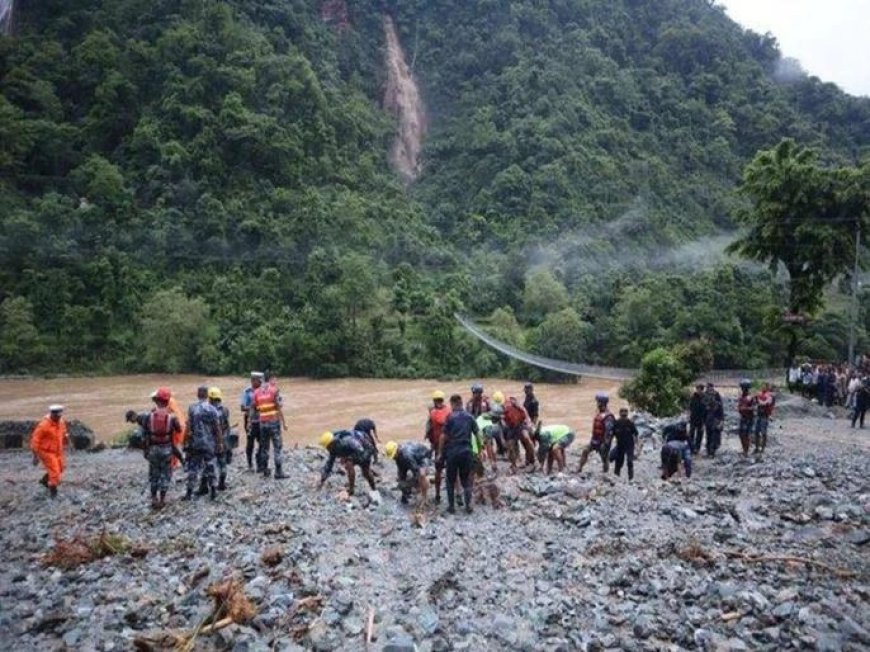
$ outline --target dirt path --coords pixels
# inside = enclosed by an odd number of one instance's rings
[[[311,443],[325,430],[352,426],[357,419],[366,416],[375,419],[383,438],[414,439],[421,436],[431,392],[436,389],[468,396],[471,381],[341,379],[320,381],[302,378],[290,378],[279,381],[287,409],[289,432],[284,438],[290,443]],[[231,414],[231,422],[240,421],[239,399],[248,380],[236,377],[203,378],[198,376],[130,375],[97,378],[17,379],[0,380],[0,419],[33,419],[41,417],[50,403],[59,402],[67,405],[67,417],[81,420],[96,432],[98,439],[108,441],[125,429],[123,415],[127,409],[145,410],[149,405],[149,395],[157,386],[168,385],[183,405],[193,400],[197,386],[202,383],[221,387]],[[618,383],[588,379],[577,385],[538,385],[536,391],[542,406],[542,417],[548,423],[565,423],[585,434],[594,411],[594,394],[599,391],[608,391],[615,400]],[[484,379],[487,395],[499,389],[506,395],[522,396],[522,385],[518,380]],[[614,409],[620,405],[618,398],[614,403]]]

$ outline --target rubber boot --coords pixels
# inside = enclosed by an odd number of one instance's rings
[[[161,510],[165,505],[166,492],[165,490],[161,490],[159,494],[159,501],[158,505]]]
[[[215,500],[217,496],[217,492],[216,488],[214,484],[212,484],[209,488],[209,492],[210,498],[213,502]]]
[[[473,512],[472,499],[472,490],[464,490],[465,496],[465,509],[466,513],[470,514]]]
[[[274,476],[276,480],[284,479],[288,479],[290,476],[285,475],[283,471],[283,466],[279,464],[280,465],[276,465],[276,468]]]
[[[52,486],[54,487],[49,487],[49,493],[51,498],[53,499],[57,497],[58,492],[57,487]]]
[[[264,478],[268,478],[271,477],[272,473],[270,468],[269,467],[265,467],[262,472]]]
[[[187,501],[191,501],[193,497],[193,494],[192,489],[188,488],[185,494],[182,498],[182,500]]]
[[[152,492],[151,495],[151,510],[155,510],[159,508],[159,503],[158,499],[157,494],[156,492]]]
[[[200,481],[199,487],[196,493],[196,495],[200,496],[205,495],[209,493],[209,488],[207,484],[206,480],[203,476]]]
[[[219,491],[225,491],[226,489],[226,474],[221,474],[219,478],[219,480],[217,488]]]
[[[48,486],[48,477],[47,473],[43,475],[43,476],[39,481],[39,483],[46,487]]]

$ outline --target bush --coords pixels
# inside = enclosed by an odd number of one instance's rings
[[[691,378],[691,372],[672,350],[660,347],[644,355],[638,375],[632,380],[623,385],[619,392],[621,397],[625,399],[634,407],[648,412],[657,417],[672,416],[680,412],[687,398],[686,386]]]

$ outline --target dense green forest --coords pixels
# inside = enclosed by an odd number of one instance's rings
[[[428,0],[379,2],[331,0],[48,0],[18,3],[14,35],[0,39],[0,372],[181,370],[223,373],[268,367],[282,374],[387,376],[529,374],[462,333],[452,318],[456,310],[476,315],[500,338],[545,356],[634,367],[649,348],[693,340],[709,343],[716,367],[742,368],[780,365],[786,348],[775,326],[785,306],[784,277],[720,255],[744,200],[734,191],[754,154],[788,137],[818,150],[826,166],[858,166],[870,158],[870,100],[850,97],[833,85],[802,75],[783,77],[776,39],[745,31],[706,0]],[[428,122],[421,177],[409,186],[388,164],[396,121],[382,107],[385,80],[383,14],[393,16],[426,105]],[[837,359],[845,354],[848,324],[836,286],[800,348],[807,355]],[[870,292],[861,301],[861,346],[870,330]]]

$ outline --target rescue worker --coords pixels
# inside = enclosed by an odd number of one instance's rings
[[[634,475],[633,463],[635,456],[635,449],[637,448],[639,435],[638,430],[635,424],[629,417],[627,408],[620,408],[619,413],[619,418],[614,421],[613,428],[613,434],[616,441],[615,458],[615,465],[614,470],[616,475],[620,476],[623,465],[625,464],[627,468],[628,479],[632,482]]]
[[[385,454],[396,463],[399,482],[402,494],[401,499],[401,504],[407,504],[414,488],[418,490],[421,496],[421,505],[426,504],[429,485],[426,471],[432,457],[432,450],[424,444],[419,442],[405,442],[401,444],[391,441],[385,445]]]
[[[498,390],[492,394],[491,408],[491,412],[503,414],[505,398],[502,392]],[[502,428],[497,434],[497,438],[495,439],[498,455],[505,456],[507,452],[507,448],[504,436],[504,429]]]
[[[706,386],[703,398],[703,402],[705,418],[706,450],[708,457],[714,457],[721,444],[721,435],[724,422],[724,411],[722,397],[715,389],[713,382],[708,382]]]
[[[480,416],[491,411],[491,403],[488,397],[484,395],[484,386],[480,383],[474,383],[471,387],[472,396],[466,404],[465,410],[476,419]]]
[[[685,421],[680,420],[665,427],[662,434],[665,442],[661,449],[662,479],[666,480],[678,472],[680,463],[683,463],[686,478],[690,478],[692,473],[692,456]]]
[[[154,397],[155,408],[147,415],[147,426],[143,428],[144,434],[144,440],[143,453],[149,464],[149,479],[152,509],[159,509],[165,506],[166,494],[171,483],[172,465],[172,460],[177,457],[174,453],[178,450],[173,443],[177,438],[177,434],[182,431],[180,424],[176,416],[169,411],[168,404],[172,394],[168,388],[159,388]]]
[[[738,432],[743,456],[748,457],[756,410],[755,397],[750,394],[751,382],[749,379],[742,379],[739,384],[741,393],[737,400],[737,409],[739,416],[739,425]]]
[[[689,406],[689,441],[692,448],[692,452],[696,454],[700,451],[703,440],[704,434],[705,412],[703,400],[703,395],[704,385],[700,383],[695,386],[695,390],[690,397]]]
[[[482,452],[485,459],[489,460],[492,472],[497,473],[496,451],[494,442],[500,436],[502,412],[495,410],[491,412],[482,414],[476,418],[477,423],[483,439]]]
[[[283,399],[276,385],[271,378],[267,378],[265,383],[253,392],[251,409],[256,410],[259,423],[260,438],[259,449],[257,455],[257,468],[267,479],[271,473],[269,467],[269,454],[270,444],[274,451],[275,479],[284,479],[289,478],[283,473],[282,438],[282,428],[286,431],[286,422],[282,407]]]
[[[212,500],[216,499],[216,457],[224,452],[223,434],[220,427],[220,414],[208,400],[208,387],[200,386],[197,391],[197,402],[191,405],[188,410],[187,426],[184,438],[187,472],[187,490],[183,500],[192,500],[193,491],[198,479],[200,483],[198,495],[210,494]]]
[[[248,471],[253,471],[254,454],[256,445],[256,458],[258,462],[258,472],[262,472],[259,466],[260,431],[259,416],[253,405],[253,394],[261,387],[264,377],[263,372],[252,371],[250,375],[250,386],[245,389],[242,395],[240,407],[243,417],[243,425],[246,435],[246,455]]]
[[[597,452],[602,460],[604,474],[609,471],[609,457],[613,434],[613,429],[615,418],[608,408],[609,396],[603,392],[598,392],[595,398],[598,412],[593,420],[592,436],[589,444],[583,449],[577,473],[581,473],[591,451]]]
[[[775,399],[769,383],[764,383],[756,397],[755,401],[757,410],[755,425],[755,441],[754,454],[759,454],[763,453],[766,447],[769,422],[773,412],[775,404]]]
[[[862,430],[865,426],[865,416],[870,406],[870,377],[865,377],[862,381],[861,385],[856,392],[855,397],[855,407],[852,416],[851,423],[851,427],[855,428],[857,422]]]
[[[515,397],[511,397],[504,403],[504,413],[502,417],[504,439],[507,446],[511,473],[515,473],[518,469],[519,447],[521,443],[525,453],[525,467],[532,472],[535,468],[535,453],[531,438],[532,430],[531,422],[525,408],[520,405]]]
[[[219,387],[209,387],[208,394],[209,403],[217,410],[219,417],[219,425],[224,443],[224,448],[223,452],[217,455],[218,478],[217,491],[226,491],[227,468],[232,458],[232,449],[229,443],[230,437],[229,409],[222,404],[222,393]]]
[[[524,394],[524,401],[523,406],[527,413],[531,424],[532,433],[536,435],[541,427],[540,416],[540,405],[538,400],[534,393],[534,385],[530,382],[526,382],[523,388]]]
[[[536,437],[538,443],[537,458],[542,470],[546,460],[546,471],[548,475],[552,473],[554,462],[559,472],[563,472],[566,467],[566,456],[565,451],[575,439],[575,434],[569,426],[563,425],[550,425],[545,427],[541,427]]]
[[[462,397],[454,394],[450,399],[451,413],[444,427],[443,437],[439,443],[438,457],[446,467],[446,475],[448,506],[447,513],[455,514],[455,491],[457,479],[461,484],[463,489],[465,509],[467,513],[472,513],[473,475],[475,451],[479,445],[479,429],[476,421],[463,407]]]
[[[365,437],[359,436],[352,431],[343,430],[333,432],[327,431],[321,435],[320,444],[328,452],[329,457],[321,472],[318,490],[321,489],[332,472],[336,460],[342,460],[348,479],[348,493],[354,496],[355,486],[355,471],[354,466],[359,466],[372,491],[376,490],[375,480],[371,470],[371,462],[373,457],[374,449]]]
[[[445,403],[445,395],[443,391],[437,390],[432,393],[433,406],[429,408],[425,434],[425,438],[429,443],[435,459],[435,502],[440,504],[441,496],[441,485],[444,469],[444,462],[437,454],[440,446],[440,442],[446,422],[451,412],[449,407]]]
[[[353,431],[363,433],[369,440],[373,449],[373,463],[378,465],[378,450],[379,440],[376,425],[374,421],[368,418],[363,418],[358,420],[353,427]]]
[[[182,446],[185,431],[186,431],[187,422],[185,413],[181,408],[174,396],[170,393],[170,397],[167,407],[170,413],[174,415],[178,421],[182,431],[174,435],[173,444],[174,449],[178,451]],[[174,469],[181,464],[181,455],[174,455],[171,461],[171,467]]]
[[[34,467],[41,462],[46,471],[39,483],[46,486],[51,498],[56,497],[65,465],[64,449],[71,446],[66,422],[63,418],[64,406],[57,404],[49,406],[49,412],[37,425],[31,435],[30,445],[33,455],[33,461]]]

